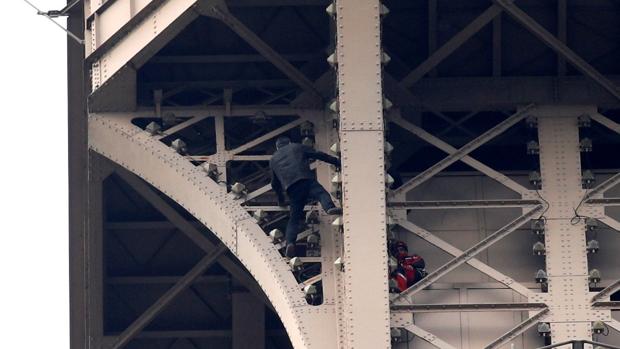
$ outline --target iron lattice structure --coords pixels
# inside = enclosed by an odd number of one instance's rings
[[[85,48],[69,41],[71,201],[72,348],[409,348],[529,348],[578,340],[582,346],[592,340],[617,345],[620,325],[613,315],[620,276],[613,266],[618,244],[617,156],[620,128],[617,38],[618,3],[601,0],[495,1],[258,0],[87,0],[72,9],[68,29],[84,33]],[[307,255],[292,262],[282,258],[276,230],[284,227],[287,217],[270,190],[268,164],[276,136],[285,135],[342,157],[342,169],[316,164],[317,178],[343,206],[342,217],[313,216],[298,241]],[[402,239],[427,259],[429,275],[402,293],[390,293],[388,238]]]

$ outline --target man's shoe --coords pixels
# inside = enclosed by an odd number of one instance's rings
[[[332,215],[341,215],[343,211],[342,208],[338,207],[333,207],[327,210],[327,214]]]
[[[291,258],[296,257],[296,247],[294,243],[288,243],[285,250],[285,255],[287,258]]]

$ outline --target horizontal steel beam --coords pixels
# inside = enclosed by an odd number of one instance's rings
[[[181,276],[125,276],[121,277],[105,277],[105,283],[111,285],[150,285],[173,284],[177,282],[181,279]],[[200,284],[228,283],[232,280],[229,276],[223,275],[216,276],[213,275],[209,276],[202,276],[197,278],[192,284]]]
[[[583,344],[589,344],[596,347],[593,348],[614,349],[620,349],[620,347],[593,341],[585,340],[571,340],[550,345],[537,348],[538,349],[546,349],[559,348],[568,345],[572,345],[572,348],[575,349],[580,348],[578,349],[585,348]]]
[[[616,206],[620,205],[620,198],[602,198],[600,199],[589,199],[585,200],[585,203],[594,205],[611,206]]]
[[[189,55],[167,56],[155,56],[148,62],[151,64],[194,64],[241,63],[247,63],[268,62],[268,60],[263,56],[256,54],[249,54],[227,55],[222,54],[220,55]],[[291,54],[287,55],[282,55],[283,58],[289,61],[309,61],[317,59],[320,55],[312,54]]]
[[[441,200],[437,201],[392,201],[388,202],[388,207],[395,209],[456,209],[501,208],[522,207],[539,205],[541,201],[535,200],[453,200],[449,201],[445,200]]]
[[[234,88],[240,89],[241,88],[290,88],[297,85],[292,81],[287,79],[281,79],[279,80],[218,80],[196,81],[170,81],[152,82],[141,84],[140,87],[150,90],[161,89],[169,89],[183,87],[187,89],[198,89],[211,88],[215,89]]]
[[[580,76],[554,77],[550,76],[530,77],[466,77],[426,78],[421,80],[411,87],[411,93],[412,99],[394,100],[395,105],[409,105],[416,109],[423,109],[422,104],[416,104],[415,101],[422,101],[426,104],[435,106],[438,111],[458,111],[515,109],[520,106],[532,103],[540,104],[595,105],[602,107],[611,108],[620,106],[620,102],[601,87],[590,80]],[[620,84],[620,76],[606,76],[616,84]]]
[[[152,339],[162,339],[185,338],[232,338],[232,330],[181,330],[179,331],[143,331],[135,337],[137,338]],[[268,336],[276,337],[287,336],[286,330],[270,330],[266,332]],[[111,332],[106,338],[107,341],[112,341],[120,333]]]
[[[168,221],[109,221],[104,223],[104,229],[109,230],[144,230],[148,231],[159,230],[170,230],[177,229],[176,225]],[[191,222],[187,221],[196,228],[200,228],[204,226],[198,221],[193,221]]]
[[[227,0],[227,5],[230,7],[287,7],[285,6],[294,7],[304,7],[327,6],[332,2],[329,0]]]
[[[593,303],[592,306],[594,309],[598,309],[598,310],[602,309],[611,310],[620,310],[620,301],[599,301]]]
[[[543,309],[547,307],[545,303],[506,303],[486,304],[482,303],[480,304],[424,304],[402,305],[392,305],[390,308],[392,312],[403,312],[426,313],[453,312],[478,312],[501,311],[530,311]]]

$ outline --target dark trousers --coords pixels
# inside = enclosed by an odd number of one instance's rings
[[[314,179],[307,179],[296,182],[287,189],[287,193],[290,201],[290,218],[286,230],[286,239],[287,243],[295,243],[297,236],[303,228],[305,217],[304,208],[306,204],[312,201],[319,201],[324,211],[326,211],[335,206],[328,192]]]

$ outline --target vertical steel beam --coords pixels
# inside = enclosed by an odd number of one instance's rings
[[[545,239],[546,253],[546,269],[548,278],[551,314],[552,338],[554,343],[576,339],[585,339],[590,337],[590,319],[588,311],[590,302],[585,234],[585,227],[583,223],[575,225],[571,224],[571,219],[574,215],[574,209],[586,193],[581,186],[581,170],[579,146],[579,136],[576,116],[561,115],[565,112],[559,108],[556,113],[551,109],[543,116],[539,116],[540,164],[543,183],[541,194],[550,205],[546,215],[547,219]]]
[[[180,294],[208,269],[218,258],[228,250],[224,244],[220,243],[215,249],[201,260],[186,274],[178,280],[176,284],[167,291],[141,315],[124,331],[119,335],[115,341],[110,347],[112,349],[119,349],[124,347],[133,339],[158,315]]]
[[[344,222],[345,300],[344,308],[346,332],[343,348],[370,349],[390,348],[390,320],[387,278],[385,162],[384,147],[384,128],[382,84],[380,2],[376,0],[363,1],[355,0],[338,0],[336,4],[337,12],[337,39],[340,133],[342,161]]]
[[[223,115],[218,115],[214,117],[215,128],[216,144],[216,148],[217,154],[224,154],[226,151],[225,126],[225,121]],[[225,160],[218,157],[217,165],[220,176],[221,181],[227,182],[227,165]]]
[[[102,158],[91,151],[88,162],[89,164],[88,187],[88,216],[86,242],[86,262],[87,268],[86,272],[87,278],[86,284],[87,296],[87,316],[88,339],[90,347],[99,348],[102,343],[104,331],[103,316],[104,282],[103,281],[105,276],[104,253],[104,231],[103,222],[105,221],[104,214],[103,189],[103,181],[109,174]]]
[[[265,309],[264,304],[257,299],[253,294],[247,292],[234,292],[232,295],[232,349],[245,349],[249,348],[256,349],[265,349]]]
[[[69,267],[70,289],[70,349],[81,349],[87,347],[86,320],[87,316],[86,299],[86,284],[85,275],[86,259],[85,242],[87,230],[88,213],[86,209],[88,200],[88,160],[86,98],[85,86],[87,86],[84,71],[84,48],[68,37],[67,42],[68,74],[68,118],[69,136],[68,140],[69,162],[69,248],[70,262]],[[83,10],[83,3],[79,2],[78,6],[73,7],[69,14],[67,22],[68,30],[75,33],[84,32]]]

